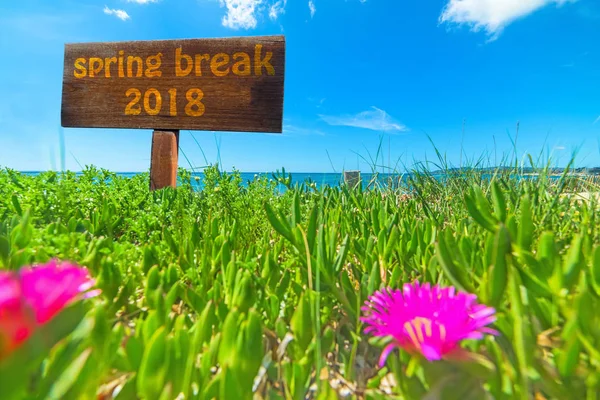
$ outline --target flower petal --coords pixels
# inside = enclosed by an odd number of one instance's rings
[[[380,356],[378,364],[381,368],[384,366],[389,355],[397,346],[395,343],[390,343],[385,347]]]

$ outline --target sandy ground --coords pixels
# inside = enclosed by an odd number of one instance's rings
[[[561,195],[561,197],[570,197],[575,201],[590,201],[594,199],[596,202],[600,203],[600,192],[580,192],[578,193],[569,193]]]

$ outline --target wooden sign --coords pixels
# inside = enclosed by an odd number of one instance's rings
[[[65,44],[61,121],[62,127],[113,128],[145,128],[154,130],[151,171],[172,165],[160,174],[172,187],[177,165],[177,149],[169,146],[177,145],[179,129],[199,130],[282,133],[285,54],[285,38],[281,36],[202,39]],[[154,183],[151,188],[161,188],[163,183]]]
[[[96,43],[66,44],[65,49],[61,120],[64,127],[139,128],[158,129],[177,129],[281,133],[282,127],[285,50],[284,36],[220,39],[205,39]]]

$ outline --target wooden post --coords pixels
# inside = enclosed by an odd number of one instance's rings
[[[178,156],[179,134],[179,130],[172,130],[168,131],[154,130],[153,134],[151,154],[150,179],[150,190],[157,190],[166,187],[171,187],[175,188],[177,183]]]
[[[352,188],[356,188],[361,182],[361,178],[360,171],[344,171],[344,181],[348,186]]]

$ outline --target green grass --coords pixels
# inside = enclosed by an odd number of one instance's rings
[[[405,184],[392,189],[372,184],[369,190],[290,185],[284,173],[278,179],[290,187],[282,194],[275,192],[277,180],[257,179],[244,188],[238,173],[225,174],[214,167],[207,168],[202,192],[192,190],[190,174],[181,169],[179,188],[148,192],[148,174],[125,179],[107,171],[88,168],[82,174],[46,172],[31,178],[6,169],[0,172],[0,266],[9,270],[55,258],[87,265],[103,292],[99,298],[86,301],[87,316],[68,337],[47,351],[33,367],[24,398],[93,399],[100,393],[108,398],[133,399],[213,398],[332,399],[340,397],[381,399],[460,398],[527,399],[537,394],[549,399],[597,399],[600,395],[600,314],[600,229],[596,201],[575,201],[571,193],[600,190],[597,180],[567,175],[552,180],[548,168],[541,168],[536,179],[518,179],[520,170],[498,170],[491,180],[473,168],[438,179],[422,166]],[[499,337],[465,343],[466,348],[479,356],[463,363],[447,361],[431,363],[396,350],[382,370],[376,366],[383,342],[369,339],[362,331],[359,308],[373,291],[386,286],[395,288],[414,280],[454,286],[477,294],[480,300],[497,308]]]

